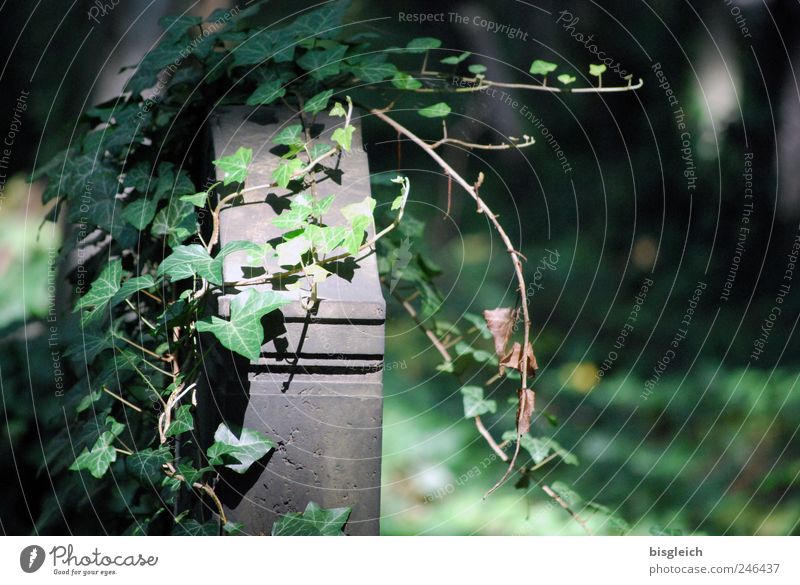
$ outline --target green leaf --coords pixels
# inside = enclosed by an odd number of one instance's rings
[[[142,480],[152,482],[162,477],[162,466],[173,458],[169,448],[163,446],[156,449],[148,448],[134,453],[126,458],[126,463],[130,470]]]
[[[371,218],[362,217],[358,217],[351,223],[351,229],[346,232],[345,238],[342,244],[349,254],[354,255],[357,253],[364,240],[364,236],[371,222]]]
[[[309,150],[310,162],[328,153],[336,152],[336,148],[331,145],[323,143],[316,143],[316,142],[310,146]]]
[[[352,138],[355,128],[353,125],[348,125],[343,128],[341,127],[336,128],[332,134],[331,139],[343,149],[348,152],[351,150]]]
[[[204,191],[189,195],[180,196],[180,200],[186,202],[190,203],[196,207],[200,208],[204,208],[206,205],[208,197],[208,193]]]
[[[167,275],[174,281],[197,277],[207,279],[210,283],[218,285],[222,284],[222,263],[218,260],[211,257],[206,248],[198,244],[177,246],[170,255],[162,261],[157,272],[158,276]]]
[[[240,147],[234,154],[212,161],[216,168],[224,173],[223,184],[227,186],[232,183],[243,183],[247,177],[248,171],[248,167],[252,160],[253,155],[253,151],[249,148]]]
[[[351,73],[357,78],[366,83],[377,83],[387,78],[395,76],[398,72],[397,67],[393,64],[385,61],[386,57],[384,54],[377,54],[364,57],[354,64],[345,66],[346,71]]]
[[[122,273],[122,264],[120,259],[116,259],[109,262],[104,268],[99,276],[92,284],[89,290],[76,304],[74,312],[82,312],[81,322],[84,326],[102,317],[109,303],[119,290]]]
[[[551,72],[557,70],[557,64],[542,60],[537,59],[532,62],[529,72],[535,75],[546,75]]]
[[[115,306],[119,303],[122,302],[130,296],[139,291],[155,287],[156,283],[152,276],[148,275],[143,275],[141,276],[131,278],[122,283],[119,289],[110,302],[111,306]]]
[[[217,466],[223,465],[228,458],[234,459],[238,463],[229,463],[224,465],[240,474],[245,474],[251,466],[276,446],[269,438],[257,431],[247,428],[243,428],[238,438],[224,423],[221,423],[214,434],[214,443],[208,448],[207,453],[210,464]]]
[[[497,405],[495,400],[488,400],[484,399],[484,395],[483,388],[479,386],[465,386],[460,389],[463,396],[464,418],[472,418],[489,413],[495,413],[497,409]]]
[[[422,83],[407,73],[403,72],[399,72],[392,78],[392,84],[399,89],[406,90],[414,90],[422,87]]]
[[[80,455],[77,457],[69,469],[77,471],[84,470],[89,471],[92,476],[99,479],[105,474],[110,466],[116,459],[116,451],[112,444],[115,438],[124,430],[125,426],[117,421],[112,417],[107,416],[105,426],[106,430],[101,433],[91,449],[84,448]]]
[[[95,443],[91,450],[84,448],[72,464],[69,469],[75,471],[86,470],[94,477],[99,479],[106,473],[110,466],[116,459],[116,450],[111,444],[114,439],[114,434],[105,431]]]
[[[166,436],[176,436],[194,429],[193,422],[193,418],[190,405],[181,405],[175,410],[173,419],[166,433]]]
[[[336,102],[329,113],[329,116],[334,117],[346,117],[346,111],[344,107],[341,102]]]
[[[197,229],[197,217],[195,211],[194,205],[176,198],[171,200],[168,206],[159,211],[154,220],[151,229],[151,233],[155,236],[167,236],[170,247],[174,248],[196,233]]]
[[[594,76],[599,77],[607,70],[606,64],[590,64],[589,68],[590,75]]]
[[[302,126],[299,124],[294,124],[281,129],[272,139],[273,143],[278,145],[293,146],[302,146],[305,142]]]
[[[520,437],[520,446],[530,454],[535,464],[543,462],[552,452],[560,458],[567,464],[572,465],[578,465],[578,458],[572,453],[564,448],[552,438],[546,437],[536,438],[527,433]],[[516,431],[508,431],[502,435],[503,441],[516,441]]]
[[[201,523],[194,519],[182,519],[176,523],[171,533],[174,536],[217,536],[219,533],[218,523],[213,520]]]
[[[428,50],[440,47],[442,43],[439,39],[431,37],[419,37],[411,40],[406,47],[409,53],[423,53]]]
[[[305,165],[303,161],[297,158],[293,158],[282,161],[272,174],[272,176],[276,183],[281,188],[286,188],[294,175],[304,168]]]
[[[566,74],[562,74],[557,77],[558,81],[565,85],[568,85],[576,81],[576,77],[570,75],[565,73]]]
[[[350,230],[342,226],[328,226],[308,225],[303,235],[311,242],[317,254],[327,254],[331,252],[343,243],[347,235]]]
[[[276,77],[268,80],[260,84],[257,88],[246,100],[246,105],[267,105],[272,103],[286,94],[286,89],[282,80]]]
[[[310,501],[303,513],[290,513],[284,516],[273,525],[272,536],[335,536],[343,534],[342,530],[351,512],[350,508],[345,507],[341,508],[325,509]]]
[[[440,102],[435,104],[419,110],[418,113],[422,116],[428,118],[445,117],[452,111],[448,103]]]
[[[126,205],[122,212],[122,218],[138,230],[143,230],[153,221],[158,207],[159,199],[153,196],[146,195]]]
[[[441,64],[452,65],[456,65],[462,62],[468,58],[473,53],[469,52],[464,52],[459,55],[455,56],[456,55],[446,57],[440,60]]]
[[[251,360],[255,360],[259,357],[264,337],[264,332],[261,323],[261,317],[292,301],[274,292],[267,290],[260,291],[253,288],[249,288],[234,297],[231,302],[231,316],[229,322],[215,316],[197,322],[197,329],[201,332],[208,332],[214,334],[223,346]]]
[[[303,235],[299,235],[283,243],[276,246],[275,250],[278,256],[278,264],[282,266],[294,266],[300,263],[302,256],[311,249],[311,242]]]
[[[318,93],[305,102],[304,111],[314,115],[327,108],[329,100],[333,94],[333,90],[329,89]]]
[[[473,64],[468,66],[468,71],[476,75],[479,75],[484,73],[487,69],[485,65],[479,64]]]
[[[310,50],[296,60],[297,65],[303,69],[309,71],[312,78],[318,80],[322,80],[328,77],[334,76],[340,73],[342,64],[342,60],[348,48],[346,45],[338,45],[328,49],[320,50]]]

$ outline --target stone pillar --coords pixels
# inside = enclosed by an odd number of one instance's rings
[[[302,511],[310,500],[326,508],[349,506],[353,510],[344,532],[355,535],[373,535],[379,533],[382,402],[385,308],[374,253],[360,262],[339,262],[334,275],[319,285],[320,301],[316,311],[309,313],[297,302],[282,308],[279,320],[272,313],[260,359],[248,363],[227,353],[221,356],[223,367],[211,380],[211,395],[224,421],[260,430],[278,444],[278,448],[243,476],[225,475],[219,490],[230,520],[243,523],[248,534],[268,534],[280,514]],[[300,123],[295,113],[285,109],[238,107],[221,108],[210,122],[212,158],[230,155],[240,147],[252,147],[254,155],[246,186],[268,184],[280,158],[271,139],[285,125]],[[247,194],[243,203],[223,210],[220,220],[220,245],[243,239],[264,244],[282,234],[270,221],[287,207],[293,192],[275,188]],[[317,192],[320,197],[336,194],[334,208],[324,217],[332,226],[345,221],[336,210],[347,204],[363,200],[369,193],[369,168],[359,132],[354,133],[351,153],[342,157],[337,167],[342,173],[318,173]],[[250,277],[237,253],[227,257],[223,268],[226,281]],[[324,140],[343,119],[319,115],[312,131]],[[231,298],[223,295],[219,300],[219,314],[226,316]]]

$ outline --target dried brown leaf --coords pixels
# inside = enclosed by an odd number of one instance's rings
[[[520,343],[515,342],[511,350],[501,359],[500,364],[501,370],[505,367],[522,371],[522,347]],[[537,361],[533,351],[532,345],[528,342],[527,349],[527,375],[534,376],[538,367]]]
[[[484,310],[483,315],[488,328],[494,339],[495,349],[499,358],[503,358],[506,353],[506,347],[513,330],[514,323],[516,319],[516,310],[509,308],[499,308],[492,310]]]
[[[531,421],[534,409],[535,393],[530,388],[521,388],[518,392],[519,402],[517,414],[517,431],[519,435],[523,435],[529,431],[531,425]]]

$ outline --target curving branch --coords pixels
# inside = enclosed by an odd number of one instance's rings
[[[386,114],[388,110],[372,109],[371,113],[416,144],[437,163],[448,176],[462,187],[475,202],[478,208],[478,213],[485,214],[498,233],[505,246],[513,265],[520,294],[523,318],[523,347],[520,371],[521,375],[521,390],[527,389],[528,353],[526,349],[530,342],[530,332],[531,322],[527,304],[525,300],[526,290],[525,278],[520,257],[508,235],[492,211],[480,196],[478,190],[483,181],[483,176],[481,172],[476,183],[471,184],[458,173],[426,142],[404,126]],[[503,477],[487,492],[486,497],[502,485],[506,481],[513,470],[520,450],[520,433],[518,424],[517,429],[517,440],[513,456]]]

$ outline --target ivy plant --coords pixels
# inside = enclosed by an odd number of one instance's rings
[[[59,500],[41,514],[41,527],[54,519],[66,502],[76,510],[84,500],[113,503],[104,519],[127,518],[126,534],[240,534],[243,527],[228,521],[217,491],[222,473],[244,474],[267,455],[280,439],[222,421],[209,444],[200,441],[198,380],[209,352],[230,351],[252,361],[258,358],[264,339],[263,322],[298,294],[304,307],[312,310],[318,302],[317,286],[332,275],[332,263],[378,250],[380,268],[390,293],[416,318],[442,354],[440,370],[462,380],[469,369],[492,367],[496,372],[486,384],[463,386],[464,411],[508,468],[498,487],[514,469],[530,482],[545,465],[578,464],[574,455],[551,438],[531,435],[534,395],[530,382],[536,373],[522,257],[479,191],[484,175],[467,182],[437,151],[451,142],[468,149],[518,149],[534,144],[529,137],[493,145],[474,144],[446,135],[446,121],[454,110],[445,97],[456,86],[451,79],[465,66],[470,75],[460,77],[459,93],[479,92],[495,85],[487,66],[473,61],[472,53],[448,51],[436,37],[411,38],[404,47],[375,48],[373,36],[343,26],[348,2],[338,1],[305,11],[291,21],[264,28],[256,18],[265,3],[256,0],[243,9],[217,10],[207,20],[187,15],[164,18],[162,40],[134,68],[122,95],[85,112],[77,139],[31,176],[48,179],[43,198],[54,221],[64,212],[75,227],[63,253],[76,251],[82,262],[72,274],[74,311],[65,337],[72,386],[65,392],[66,427],[47,444],[47,467],[60,483]],[[333,197],[320,192],[314,177],[333,168],[353,147],[355,105],[427,153],[491,221],[509,251],[509,265],[518,283],[521,305],[467,316],[477,340],[438,316],[444,298],[434,282],[440,270],[423,252],[410,253],[408,242],[422,238],[425,224],[405,212],[411,186],[407,177],[392,177],[393,198],[388,217],[375,219],[376,201],[370,197],[342,208],[332,223]],[[255,153],[244,147],[213,161],[219,179],[209,182],[198,172],[204,153],[191,145],[210,110],[230,102],[261,107],[279,103],[296,111],[301,122],[287,126],[271,140],[283,156],[268,185],[251,185],[248,180]],[[242,202],[245,194],[268,189],[291,189],[290,206],[273,220],[283,236],[272,242],[238,241],[219,247],[220,211]],[[291,513],[275,524],[273,534],[341,534],[350,511],[345,508],[325,510],[311,502],[303,513]],[[423,140],[391,115],[391,105],[401,94],[415,99],[419,116],[442,121],[443,136]],[[480,420],[499,411],[495,386],[505,380],[516,388],[509,396],[517,411],[513,426],[497,443]],[[563,87],[547,86],[547,77],[559,66],[536,58],[519,90],[564,92],[577,78],[565,73],[557,76]],[[241,251],[262,276],[226,283],[222,267],[225,256]],[[322,112],[340,121],[328,139],[314,138],[309,130]],[[231,297],[229,317],[218,316],[209,300],[222,293]],[[584,91],[619,90],[601,87],[602,66],[592,65],[589,72],[599,84],[578,89]],[[567,507],[555,487],[541,484],[546,494]],[[390,259],[403,257],[403,272],[393,274]],[[518,462],[520,447],[530,455],[530,462]],[[434,60],[448,70],[430,70]]]

